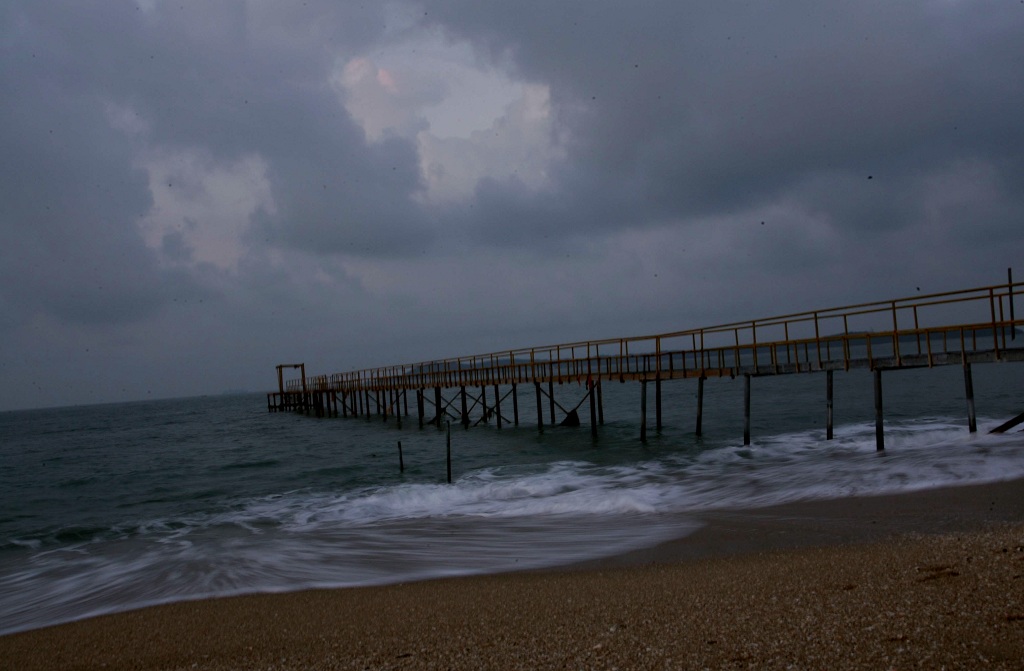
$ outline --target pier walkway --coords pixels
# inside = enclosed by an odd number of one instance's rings
[[[578,409],[589,400],[589,422],[594,435],[603,422],[602,381],[640,382],[640,439],[646,439],[648,382],[655,387],[655,426],[661,428],[661,384],[668,381],[693,378],[698,381],[696,431],[700,436],[704,380],[717,377],[745,377],[745,444],[750,442],[750,378],[760,376],[824,372],[826,376],[827,437],[832,438],[832,373],[864,368],[874,372],[877,448],[884,449],[882,375],[886,371],[954,365],[963,366],[969,430],[976,431],[971,365],[975,364],[1024,361],[1024,320],[1014,317],[1014,295],[1022,291],[1009,270],[1004,284],[867,303],[647,336],[598,340],[526,348],[325,375],[307,376],[304,364],[277,365],[278,390],[267,394],[268,411],[299,411],[324,416],[358,416],[409,417],[409,391],[414,392],[416,417],[420,425],[453,419],[467,426],[487,422],[519,424],[519,385],[532,386],[536,401],[538,429],[544,431],[544,400],[546,396],[551,424],[580,425]],[[585,385],[585,395],[573,408],[564,407],[555,400],[554,384],[577,382]],[[299,378],[284,380],[284,370],[299,370]]]

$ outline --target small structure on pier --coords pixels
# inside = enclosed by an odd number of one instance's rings
[[[976,432],[972,364],[1024,361],[1024,337],[1017,339],[1018,326],[1024,325],[1014,314],[1014,293],[1020,291],[1009,270],[1005,284],[826,309],[649,336],[568,343],[308,377],[303,364],[278,364],[278,391],[268,393],[268,411],[294,410],[324,416],[353,415],[409,416],[409,391],[414,393],[418,425],[454,420],[468,426],[493,420],[500,429],[504,421],[519,425],[519,385],[533,386],[539,431],[544,431],[546,397],[550,424],[580,425],[579,408],[589,402],[589,423],[594,436],[604,421],[601,381],[640,382],[639,435],[645,441],[647,433],[648,384],[654,385],[655,427],[662,429],[662,382],[691,378],[697,380],[696,434],[701,435],[704,380],[717,377],[744,378],[744,444],[750,444],[750,402],[752,377],[825,372],[827,439],[833,438],[833,372],[866,369],[873,371],[877,449],[884,449],[882,376],[885,371],[955,365],[963,367],[969,430]],[[584,384],[584,397],[572,408],[556,402],[554,385],[569,382]],[[301,378],[284,381],[284,368],[300,369]]]

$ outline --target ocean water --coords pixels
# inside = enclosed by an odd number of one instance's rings
[[[896,492],[1024,477],[1024,434],[988,435],[988,430],[1024,409],[1023,364],[985,364],[973,368],[979,433],[968,433],[962,369],[955,367],[885,373],[886,452],[875,453],[872,375],[859,371],[835,374],[835,439],[825,441],[825,375],[816,374],[753,379],[752,445],[742,445],[743,380],[711,379],[705,383],[703,438],[694,437],[696,381],[663,383],[664,429],[655,432],[653,384],[648,387],[648,441],[639,441],[640,384],[604,383],[605,423],[595,441],[588,425],[588,404],[579,409],[584,426],[537,429],[532,387],[520,387],[520,426],[451,427],[453,483],[446,484],[446,432],[406,418],[402,427],[376,418],[320,419],[289,413],[268,413],[263,393],[0,413],[0,634],[157,603],[218,595],[399,582],[425,578],[559,565],[649,546],[699,529],[698,512],[721,507],[755,507],[797,500]],[[568,384],[555,387],[558,402],[570,408],[584,398],[584,387]],[[406,471],[399,473],[398,442],[402,442]],[[505,398],[502,414],[511,415],[511,399]]]

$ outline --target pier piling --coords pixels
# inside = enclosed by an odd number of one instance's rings
[[[447,483],[451,485],[452,479],[452,468],[451,445],[451,422],[447,421],[446,428],[447,426],[446,437],[446,456],[447,478]]]
[[[880,452],[885,450],[884,441],[883,406],[882,372],[879,367],[873,370],[874,380],[875,429],[876,441],[876,451]]]
[[[975,433],[977,429],[973,382],[971,364],[965,361],[964,366],[965,390],[968,413],[968,424],[970,433]]]
[[[660,432],[663,428],[662,415],[662,382],[660,374],[657,374],[655,381],[655,423],[656,431]]]
[[[539,381],[535,381],[535,389],[537,413],[538,429],[541,434],[544,430],[543,409],[541,395],[541,386]]]
[[[640,441],[645,442],[647,438],[647,380],[641,380],[641,398],[640,421]]]
[[[698,438],[702,436],[702,421],[704,384],[705,378],[702,373],[698,379],[697,402],[696,421],[695,434]]]
[[[750,445],[751,439],[750,425],[751,415],[751,375],[748,374],[744,376],[744,427],[743,442],[745,446]]]
[[[511,386],[512,386],[513,417],[514,426],[519,426],[519,411],[517,389],[517,384],[514,381]]]
[[[596,403],[595,384],[593,380],[588,378],[587,384],[588,386],[588,395],[590,414],[591,433],[593,438],[598,438],[598,428],[596,412]]]
[[[550,414],[550,422],[551,426],[556,426],[555,402],[554,391],[554,382],[552,378],[548,378],[548,394]]]
[[[833,440],[833,370],[830,369],[826,371],[826,440]]]

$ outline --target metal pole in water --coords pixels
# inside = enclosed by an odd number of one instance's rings
[[[656,430],[660,432],[663,428],[662,417],[662,381],[659,373],[656,378],[655,383],[655,394],[656,426]]]
[[[641,380],[641,402],[640,435],[641,441],[646,442],[647,417],[647,380]]]
[[[470,422],[467,407],[466,387],[463,385],[460,392],[461,400],[461,422],[464,427],[468,427]]]
[[[550,421],[552,426],[556,425],[555,405],[554,394],[554,383],[553,378],[548,380],[548,393],[549,401]]]
[[[452,481],[451,447],[451,422],[447,420],[446,460],[447,464],[447,482],[449,485]]]
[[[541,386],[539,381],[535,381],[535,390],[537,413],[538,426],[539,432],[543,433],[544,429],[543,410],[541,399]]]
[[[398,448],[398,452],[400,468],[400,473],[404,472],[404,462],[402,446],[402,441],[397,441]]]
[[[827,370],[826,387],[826,440],[832,440],[833,438],[833,370]]]
[[[877,368],[874,371],[874,391],[875,415],[876,451],[884,451],[883,405],[882,386],[882,374],[881,369]]]
[[[698,379],[697,407],[696,420],[696,424],[695,435],[699,438],[702,434],[702,421],[703,399],[705,377],[702,374]]]
[[[744,383],[744,445],[750,445],[750,440],[751,394],[751,375],[746,373]]]
[[[596,419],[596,400],[595,396],[596,390],[596,385],[592,379],[588,379],[590,419],[592,436],[597,439],[598,431],[598,427]]]
[[[512,385],[513,417],[514,425],[517,426],[519,425],[519,411],[518,404],[517,385],[514,381]]]
[[[496,425],[498,429],[502,429],[502,419],[500,407],[500,401],[501,401],[499,385],[495,383],[494,387],[495,401],[494,412],[496,416]]]
[[[965,387],[968,412],[969,432],[974,434],[977,430],[976,413],[974,395],[972,373],[971,364],[965,361],[964,366]]]

